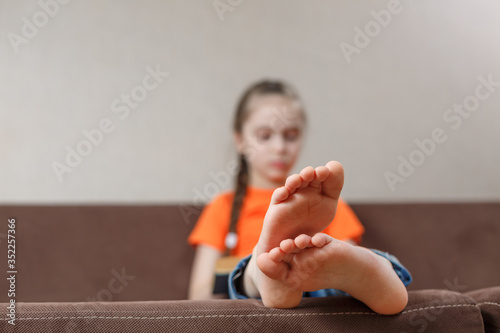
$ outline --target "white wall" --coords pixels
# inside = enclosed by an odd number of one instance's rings
[[[75,0],[55,8],[53,0],[30,1],[0,0],[0,159],[0,203],[142,203],[193,202],[196,190],[215,190],[228,187],[216,185],[210,173],[222,174],[235,155],[231,140],[231,119],[238,96],[249,83],[265,77],[286,79],[297,87],[307,106],[309,125],[307,143],[296,169],[336,159],[344,164],[346,171],[345,198],[351,202],[438,201],[498,201],[500,197],[500,85],[491,94],[483,87],[478,91],[483,97],[475,111],[466,113],[460,124],[442,118],[455,103],[472,102],[481,76],[500,83],[500,5],[499,1],[439,0],[414,1],[402,0],[384,28],[377,24],[371,11],[378,12],[388,8],[389,1],[263,1],[230,1],[237,6],[219,16],[212,1],[171,1]],[[429,138],[437,127],[447,137],[413,172],[391,190],[383,173],[398,173],[399,155],[407,159],[418,148],[414,141]],[[64,173],[60,182],[53,169],[54,161],[66,165],[66,145],[74,149],[86,138],[81,131],[94,129],[107,117],[114,127],[70,173]],[[144,77],[158,66],[160,71],[169,73],[127,117],[112,111],[111,103],[123,94],[137,93]],[[351,55],[349,64],[340,47],[341,43],[355,44],[356,28],[374,28],[369,44]],[[44,13],[40,4],[48,3],[52,17]],[[40,27],[30,30],[28,25],[35,20]]]

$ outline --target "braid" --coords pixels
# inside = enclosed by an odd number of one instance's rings
[[[230,221],[229,232],[236,233],[236,225],[239,218],[240,213],[246,193],[248,182],[248,165],[246,160],[243,154],[239,154],[239,170],[236,181],[236,187],[231,209]]]

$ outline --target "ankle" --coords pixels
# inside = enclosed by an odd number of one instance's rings
[[[243,284],[243,291],[247,297],[252,298],[256,298],[260,297],[260,296],[255,279],[256,279],[256,271],[257,267],[256,262],[255,250],[254,249],[252,256],[249,261],[245,270],[244,269]]]

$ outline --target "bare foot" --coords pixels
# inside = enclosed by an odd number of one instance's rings
[[[320,166],[315,169],[311,167],[304,168],[300,173],[288,177],[284,185],[274,191],[269,208],[265,217],[263,227],[258,243],[254,249],[252,257],[245,272],[244,281],[244,287],[246,294],[250,297],[261,297],[265,306],[280,308],[288,308],[297,306],[300,302],[302,297],[302,292],[284,282],[272,279],[263,274],[258,267],[259,256],[278,246],[283,239],[294,238],[300,234],[313,235],[323,230],[328,226],[335,216],[337,204],[343,184],[343,169],[340,163],[331,161],[324,166]]]
[[[393,269],[391,263],[386,259],[363,247],[356,246],[337,240],[326,234],[318,233],[312,237],[308,235],[301,235],[293,239],[287,239],[281,242],[279,246],[259,256],[258,263],[262,273],[274,280],[279,281],[291,288],[301,292],[332,288],[341,290],[360,300],[376,312],[382,314],[394,314],[403,310],[407,303],[407,290]]]

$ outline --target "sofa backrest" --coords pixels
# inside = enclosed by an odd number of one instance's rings
[[[500,285],[500,203],[481,203],[453,204],[449,203],[431,204],[419,204],[365,204],[353,205],[354,210],[367,229],[362,244],[367,247],[375,247],[393,254],[411,271],[414,281],[409,285],[408,290],[429,289],[447,289],[460,292],[468,291],[480,288]]]
[[[194,250],[185,242],[201,211],[201,207],[176,205],[138,206],[103,205],[99,206],[0,206],[0,243],[1,253],[7,254],[7,218],[16,219],[16,301],[32,302],[65,301],[70,302],[95,300],[108,301],[161,300],[185,299]],[[393,253],[411,271],[414,278],[409,290],[430,288],[466,291],[500,284],[500,203],[485,204],[352,204],[353,208],[366,228],[363,245]],[[8,302],[6,284],[0,284],[0,302]],[[0,270],[7,272],[7,258],[0,260]]]

